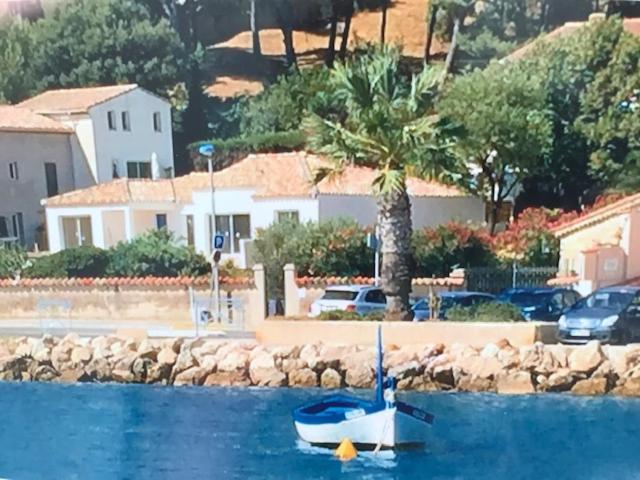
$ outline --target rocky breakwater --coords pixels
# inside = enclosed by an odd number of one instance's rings
[[[356,388],[369,388],[374,385],[375,352],[372,347],[317,345],[266,347],[257,343],[206,339],[137,340],[112,336],[84,338],[71,334],[63,338],[44,336],[40,338],[0,338],[0,381],[108,382],[137,383],[176,385],[293,387]],[[582,395],[614,394],[640,396],[640,344],[623,347],[603,346],[596,341],[579,347],[537,344],[518,349],[505,340],[478,349],[465,345],[386,346],[385,369],[397,377],[400,390],[494,392],[508,394],[526,394],[538,392],[569,392]]]

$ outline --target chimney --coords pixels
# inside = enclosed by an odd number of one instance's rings
[[[606,17],[605,13],[599,12],[595,13],[593,13],[589,15],[588,20],[588,24],[592,24],[603,21],[607,18]]]

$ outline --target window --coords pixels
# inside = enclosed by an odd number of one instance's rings
[[[152,178],[151,171],[151,162],[127,162],[127,178]]]
[[[153,115],[153,127],[155,132],[162,132],[161,116],[160,112],[154,112]]]
[[[13,162],[9,163],[9,178],[14,180],[18,180],[19,179],[18,166],[17,162]]]
[[[116,121],[116,116],[114,111],[109,111],[107,112],[108,126],[109,130],[113,131],[117,130]]]
[[[120,176],[118,170],[118,164],[115,160],[112,164],[112,177],[113,179],[117,179],[121,177]]]
[[[64,248],[70,248],[85,245],[92,245],[92,240],[91,217],[62,217],[62,226],[64,242]]]
[[[291,211],[276,211],[276,222],[280,223],[288,221],[299,223],[299,213],[296,209]]]
[[[386,302],[386,298],[384,294],[381,290],[370,290],[366,295],[364,301],[368,303],[372,303],[385,304]]]
[[[55,163],[45,162],[45,173],[46,181],[47,197],[58,195],[59,191],[57,173],[57,167]]]
[[[225,235],[225,242],[222,251],[224,253],[240,253],[241,240],[251,238],[250,215],[216,215],[215,222],[215,233]],[[214,243],[211,237],[210,246]]]
[[[187,238],[187,244],[192,247],[195,243],[194,238],[194,222],[193,215],[188,215],[186,216]]]
[[[15,213],[12,217],[13,236],[19,239],[20,243],[24,244],[25,240],[24,234],[24,230],[23,217],[22,213]]]
[[[9,233],[7,219],[5,216],[0,216],[0,238],[7,238],[10,236]]]
[[[122,129],[125,131],[131,131],[130,119],[129,112],[124,110],[121,114],[122,125]]]
[[[167,215],[165,214],[156,214],[156,228],[159,230],[167,227]]]

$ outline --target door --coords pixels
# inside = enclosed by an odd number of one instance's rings
[[[626,317],[626,322],[623,323],[623,326],[626,323],[631,339],[632,340],[640,339],[640,294],[637,294],[631,304],[627,307],[625,315]]]
[[[64,248],[71,248],[86,245],[92,245],[92,240],[91,217],[64,217],[62,220],[62,224],[64,244]]]
[[[46,182],[47,196],[50,197],[58,195],[59,191],[58,182],[57,172],[57,168],[55,163],[45,162],[45,176]]]
[[[364,314],[369,313],[373,311],[379,311],[384,309],[386,305],[386,298],[382,290],[378,289],[372,289],[365,294],[362,304],[358,305],[358,309],[359,313]]]

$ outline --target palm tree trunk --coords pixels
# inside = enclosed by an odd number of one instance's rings
[[[405,186],[399,191],[394,191],[388,194],[380,196],[378,200],[378,225],[382,248],[381,285],[387,299],[386,315],[388,320],[404,320],[409,319],[409,297],[411,290],[412,255],[411,250],[412,225],[410,200]]]
[[[257,27],[256,18],[256,0],[251,0],[250,5],[250,23],[252,35],[252,49],[253,53],[256,57],[260,57],[261,55],[260,33]]]
[[[339,56],[341,60],[344,60],[346,57],[348,46],[351,25],[352,19],[354,12],[354,5],[352,0],[348,0],[347,7],[345,14],[345,21],[342,36],[340,49]]]
[[[388,8],[389,0],[382,0],[382,14],[380,32],[380,42],[383,46],[385,43],[386,32],[387,20],[387,12]]]
[[[297,67],[297,59],[294,46],[293,37],[293,33],[292,16],[294,12],[290,0],[280,0],[276,5],[276,13],[279,25],[283,35],[283,39],[285,50],[287,66],[290,67]]]
[[[338,14],[338,8],[337,1],[333,0],[331,3],[331,9],[332,9],[330,21],[329,43],[327,49],[325,60],[325,63],[327,67],[331,68],[333,65],[335,57],[335,45],[337,32]]]
[[[445,62],[445,66],[443,74],[444,79],[451,71],[453,66],[453,62],[455,54],[457,47],[458,36],[461,22],[460,17],[456,16],[454,20],[453,31],[450,45]]]
[[[435,5],[430,8],[430,11],[428,17],[428,28],[426,41],[425,52],[425,63],[429,64],[431,57],[431,51],[437,18],[437,14],[439,9],[439,5]]]

